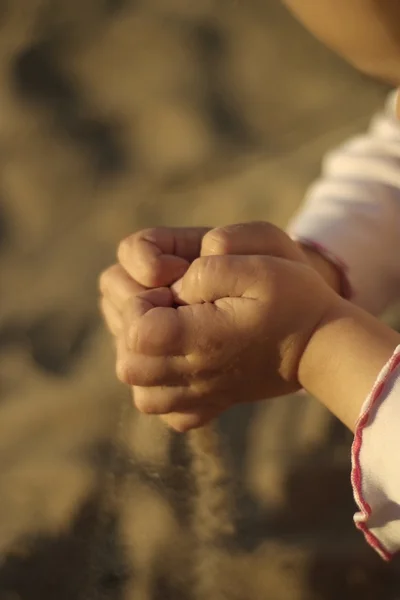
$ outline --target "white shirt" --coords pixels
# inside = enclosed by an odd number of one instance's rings
[[[389,96],[383,112],[373,118],[368,132],[352,139],[327,155],[324,160],[321,178],[312,185],[306,196],[305,203],[289,225],[289,235],[317,249],[344,270],[350,286],[352,301],[377,316],[400,299],[400,124],[395,115],[395,93]],[[352,451],[352,486],[359,511],[354,518],[357,527],[362,530],[368,542],[388,561],[400,549],[400,345],[384,368],[362,409],[356,430]]]

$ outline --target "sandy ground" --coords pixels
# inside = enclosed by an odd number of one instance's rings
[[[15,0],[0,4],[0,548],[0,600],[201,600],[194,576],[197,547],[192,520],[193,491],[192,462],[185,436],[171,435],[156,418],[138,416],[130,405],[129,393],[114,380],[112,345],[98,318],[96,282],[99,271],[113,260],[118,239],[136,229],[157,224],[218,224],[262,218],[284,225],[318,171],[323,151],[365,126],[373,110],[381,103],[387,90],[362,78],[312,40],[275,1],[119,0]],[[349,481],[349,436],[314,400],[289,398],[252,407],[243,405],[227,414],[218,425],[233,481],[238,530],[232,545],[221,550],[220,566],[212,576],[224,591],[224,600],[399,599],[400,585],[396,564],[387,566],[368,549],[352,524],[353,505]]]

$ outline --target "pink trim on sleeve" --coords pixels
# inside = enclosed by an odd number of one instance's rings
[[[352,464],[351,481],[355,500],[360,510],[354,517],[355,526],[363,532],[366,540],[384,560],[389,561],[400,548],[400,498],[390,497],[392,473],[400,479],[400,469],[397,476],[397,463],[393,469],[388,468],[393,462],[400,461],[400,421],[393,423],[393,418],[388,419],[389,412],[380,417],[379,428],[377,422],[384,403],[388,401],[388,409],[392,404],[400,417],[399,391],[392,379],[398,382],[396,371],[400,365],[400,345],[395,351],[392,357],[379,374],[373,389],[363,406],[356,428],[352,449]],[[390,519],[389,514],[379,522],[385,512],[385,508],[391,505],[395,508]],[[391,426],[399,431],[399,435],[391,436]],[[364,440],[368,432],[368,441]],[[396,529],[391,528],[397,522]],[[367,443],[367,452],[364,448]],[[393,444],[393,439],[398,441]],[[388,446],[384,445],[388,440]]]

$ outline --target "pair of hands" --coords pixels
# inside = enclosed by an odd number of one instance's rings
[[[203,425],[236,403],[260,400],[293,392],[300,388],[299,368],[310,340],[317,329],[328,319],[338,297],[309,263],[306,256],[284,232],[267,223],[251,223],[214,229],[200,228],[159,228],[140,231],[122,241],[118,250],[118,263],[106,270],[100,277],[101,307],[106,322],[116,341],[118,378],[133,388],[135,405],[141,412],[160,415],[174,429],[182,432]]]

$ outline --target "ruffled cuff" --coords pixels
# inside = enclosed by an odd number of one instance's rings
[[[352,466],[351,479],[354,497],[359,509],[354,518],[355,526],[362,531],[367,541],[383,559],[390,560],[400,549],[400,346],[398,346],[390,360],[381,371],[372,391],[363,406],[356,428],[352,449]]]

